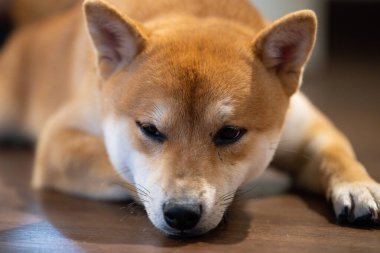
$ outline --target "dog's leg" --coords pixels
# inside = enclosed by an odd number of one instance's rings
[[[0,56],[0,134],[8,133],[9,131],[13,131],[20,126],[22,114],[23,104],[25,100],[26,91],[25,91],[23,86],[26,80],[24,76],[26,71],[25,60],[25,53],[24,46],[25,38],[22,33],[16,33],[10,38],[8,42],[2,50]]]
[[[57,121],[53,118],[48,124],[42,135],[38,146],[35,164],[32,184],[35,189],[49,188],[68,193],[96,199],[107,200],[119,200],[126,199],[131,196],[127,190],[127,186],[114,170],[110,162],[106,153],[105,147],[101,138],[77,129],[61,126],[63,122]]]
[[[337,218],[342,222],[380,222],[380,185],[373,180],[368,174],[362,164],[357,160],[350,144],[346,138],[301,94],[296,94],[292,99],[291,106],[284,132],[283,138],[279,146],[274,163],[286,168],[294,173],[298,183],[302,186],[315,191],[325,193],[332,202]]]

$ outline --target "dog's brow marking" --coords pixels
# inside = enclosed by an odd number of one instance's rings
[[[232,116],[234,112],[235,111],[230,98],[228,96],[227,98],[223,98],[213,103],[209,104],[207,109],[204,115],[208,118],[212,115],[220,122],[224,123],[224,122],[228,121],[228,118]]]
[[[234,109],[230,101],[230,99],[225,99],[223,100],[218,102],[217,105],[217,112],[219,116],[222,120],[226,120],[224,119],[230,116],[234,113]]]
[[[152,105],[152,110],[149,111],[149,110],[143,113],[142,116],[152,121],[151,123],[157,124],[161,122],[164,118],[166,114],[167,110],[167,106],[165,104],[161,103],[156,103]]]
[[[158,118],[160,118],[165,114],[166,110],[166,105],[162,104],[156,105],[158,104],[154,104],[153,106],[153,110],[152,115],[153,115]]]

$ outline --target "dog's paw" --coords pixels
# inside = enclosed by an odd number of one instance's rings
[[[352,183],[341,183],[333,187],[330,195],[334,210],[339,223],[350,223],[362,225],[380,224],[380,185],[374,182],[354,182]]]

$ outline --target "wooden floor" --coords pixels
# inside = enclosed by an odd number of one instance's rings
[[[173,252],[297,252],[380,252],[380,228],[350,227],[343,227],[336,224],[330,205],[326,203],[322,197],[291,189],[291,183],[288,177],[271,170],[256,182],[253,190],[230,208],[226,220],[213,232],[200,238],[181,240],[168,237],[154,228],[141,208],[130,203],[108,203],[94,202],[51,192],[36,193],[31,190],[29,185],[33,156],[33,151],[1,149],[0,154],[0,252]],[[380,72],[379,65],[364,63],[357,61],[338,61],[328,66],[327,71],[306,78],[304,90],[335,122],[352,140],[360,158],[374,177],[380,182]]]

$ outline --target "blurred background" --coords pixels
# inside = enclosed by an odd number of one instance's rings
[[[377,173],[380,162],[378,151],[380,147],[380,47],[380,0],[251,0],[264,14],[268,20],[273,20],[293,11],[304,9],[312,9],[318,14],[319,22],[318,41],[310,63],[307,69],[303,86],[303,91],[349,136],[358,152],[359,156],[367,166]],[[12,31],[34,22],[48,17],[67,8],[81,0],[0,0],[0,53],[1,46]]]
[[[379,27],[380,23],[380,0],[301,0],[251,0],[271,21],[293,11],[304,9],[312,9],[317,13],[319,21],[318,41],[311,61],[309,64],[309,73],[313,71],[319,72],[328,66],[329,61],[338,57],[353,57],[379,59],[380,55],[380,31]]]
[[[380,57],[380,31],[379,27],[380,23],[380,0],[272,0],[252,0],[250,1],[260,9],[268,20],[274,20],[291,12],[303,9],[312,9],[317,13],[319,20],[319,24],[318,41],[311,61],[309,65],[309,73],[313,71],[317,72],[326,67],[329,61],[337,55],[341,56],[346,55],[353,55],[363,57]],[[40,0],[36,1],[28,0],[0,0],[0,45],[3,43],[9,33],[15,28],[46,18],[71,6],[82,0]]]
[[[327,67],[330,60],[337,56],[353,56],[361,58],[380,58],[380,31],[379,27],[380,23],[380,0],[267,0],[252,0],[250,1],[260,9],[268,20],[274,20],[291,12],[303,9],[312,9],[318,14],[319,22],[318,41],[311,61],[309,65],[308,73],[316,72],[317,73]],[[5,40],[8,34],[14,29],[48,17],[69,7],[82,0],[40,0],[36,1],[28,0],[0,0],[0,47]]]

